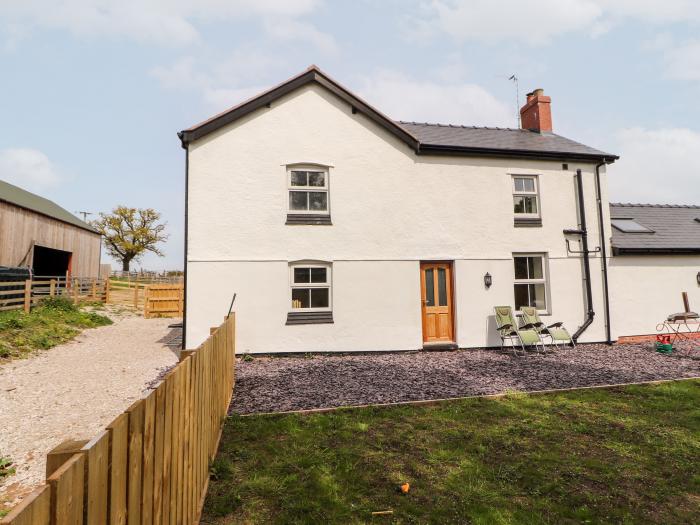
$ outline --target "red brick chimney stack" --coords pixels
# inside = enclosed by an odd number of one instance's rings
[[[544,95],[543,89],[539,88],[527,94],[527,103],[520,109],[521,119],[521,128],[542,133],[552,132],[551,102],[551,98]]]

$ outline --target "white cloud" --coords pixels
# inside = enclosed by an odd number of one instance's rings
[[[287,41],[299,41],[311,43],[314,48],[327,55],[335,55],[338,51],[337,44],[331,35],[322,32],[317,29],[310,23],[296,20],[290,20],[268,19],[265,23],[266,30],[269,35],[280,40]]]
[[[202,59],[196,60],[192,57],[185,57],[168,66],[159,66],[152,69],[150,73],[164,88],[196,92],[211,110],[218,111],[236,104],[270,87],[266,81],[271,71],[285,69],[285,64],[273,56],[263,54],[247,49],[239,49],[225,58],[208,60]],[[241,79],[245,80],[245,85],[241,84]]]
[[[667,74],[672,78],[686,80],[700,81],[700,39],[693,39],[678,45],[668,47],[664,53],[667,67]]]
[[[150,42],[166,45],[185,45],[196,41],[200,38],[199,23],[217,22],[256,17],[263,19],[280,18],[294,23],[294,18],[311,13],[319,4],[318,0],[104,0],[23,0],[0,2],[0,20],[4,21],[4,26],[17,26],[49,28],[64,30],[79,36],[119,36],[143,42]]]
[[[700,133],[686,128],[664,128],[653,130],[637,127],[620,130],[617,134],[617,151],[622,158],[610,167],[608,180],[611,201],[657,203],[700,204],[700,187],[697,183],[700,174],[696,166],[697,155],[700,150]]]
[[[364,79],[357,93],[381,111],[394,119],[473,125],[516,127],[515,108],[509,108],[479,85],[463,82],[450,82],[443,80],[438,83],[413,79],[397,72],[385,70]]]
[[[655,25],[682,22],[700,22],[700,2],[694,0],[473,0],[433,0],[427,7],[427,19],[414,17],[412,27],[421,36],[445,33],[458,40],[473,40],[491,43],[510,40],[535,45],[547,44],[556,37],[571,33],[583,33],[596,37],[608,32],[626,20],[631,19]]]
[[[0,179],[31,191],[42,191],[57,186],[62,180],[56,168],[45,154],[35,149],[23,148],[12,148],[0,150]]]

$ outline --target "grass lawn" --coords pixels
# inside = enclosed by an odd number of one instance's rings
[[[664,384],[535,395],[514,394],[501,398],[461,400],[430,405],[381,408],[345,409],[319,414],[235,417],[227,419],[218,456],[215,461],[202,523],[515,523],[700,523],[700,381],[689,380]],[[402,482],[410,482],[410,492],[403,496],[397,489]],[[372,516],[370,512],[391,509],[394,515]]]
[[[36,350],[44,350],[65,342],[76,336],[83,329],[112,324],[110,319],[97,313],[84,311],[65,298],[46,298],[28,314],[19,309],[0,312],[0,361],[24,357]]]

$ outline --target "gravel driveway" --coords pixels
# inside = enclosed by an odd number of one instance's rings
[[[167,327],[178,320],[173,319],[147,319],[131,315],[114,317],[115,324],[85,331],[72,341],[24,360],[13,361],[0,367],[0,456],[9,456],[15,463],[17,473],[5,479],[0,488],[0,506],[13,502],[44,481],[46,453],[65,439],[74,438],[91,438],[142,395],[148,384],[177,362],[175,345],[181,331]]]
[[[636,345],[579,345],[574,349],[566,347],[546,356],[517,357],[495,350],[463,350],[447,352],[424,352],[366,355],[319,355],[311,358],[295,357],[260,357],[248,362],[237,360],[237,378],[231,411],[239,413],[271,412],[353,405],[433,399],[500,393],[508,390],[527,391],[646,381],[700,376],[700,349],[685,348],[671,356],[659,354],[648,343]]]

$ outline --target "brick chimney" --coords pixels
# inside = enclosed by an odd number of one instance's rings
[[[543,89],[539,88],[527,94],[527,103],[520,109],[521,121],[521,128],[537,132],[552,132],[551,102],[551,98],[544,95]]]

